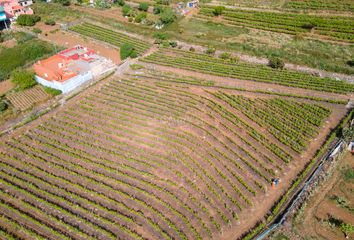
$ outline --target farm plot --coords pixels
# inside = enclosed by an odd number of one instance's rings
[[[226,9],[222,16],[223,21],[231,25],[248,27],[270,31],[291,34],[304,34],[310,36],[320,36],[339,41],[350,42],[354,42],[354,17],[334,16],[317,16],[313,15],[289,13],[267,12],[233,9]],[[214,12],[214,7],[203,7],[199,14],[199,18],[213,20]]]
[[[305,9],[318,10],[323,10],[344,11],[354,11],[354,5],[353,1],[349,0],[338,1],[334,0],[292,0],[288,2],[287,2],[284,7],[287,8],[296,9],[307,10]]]
[[[339,93],[349,93],[354,91],[354,85],[349,83],[328,78],[322,78],[299,72],[280,70],[275,70],[265,66],[260,65],[256,65],[238,62],[236,63],[229,60],[223,60],[209,55],[171,49],[162,49],[146,57],[142,61],[150,63],[196,71],[220,76],[236,78],[242,80],[249,80],[277,84],[292,87],[296,87],[321,91]]]
[[[20,110],[23,111],[28,109],[35,105],[35,104],[46,100],[50,97],[44,90],[41,86],[38,85],[34,87],[23,91],[8,95],[7,98],[15,108]]]
[[[149,44],[148,43],[124,34],[108,29],[88,23],[82,23],[84,24],[76,25],[70,28],[70,30],[76,32],[85,36],[91,37],[98,40],[103,41],[118,47],[125,43],[129,43],[133,45],[137,51],[140,54],[144,52],[149,48]]]
[[[251,208],[265,203],[265,195],[270,193],[268,189],[272,178],[282,176],[299,155],[288,146],[263,130],[270,124],[266,119],[261,127],[257,125],[258,113],[235,108],[231,103],[237,96],[225,95],[221,92],[212,93],[201,90],[197,93],[184,85],[169,80],[167,76],[152,76],[142,71],[121,79],[113,79],[90,94],[63,108],[48,120],[17,136],[9,136],[0,144],[0,233],[19,238],[25,236],[42,239],[219,239],[222,232],[237,224],[250,221],[253,217],[243,217]],[[268,100],[240,97],[241,100],[282,117],[289,130],[284,136],[291,137],[291,130],[314,136],[329,112],[325,107],[276,98]],[[295,108],[294,114],[288,114],[290,107]],[[309,109],[308,113],[301,115],[304,108]],[[311,133],[304,133],[306,128]]]

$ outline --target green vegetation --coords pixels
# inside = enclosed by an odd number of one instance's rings
[[[129,57],[135,58],[137,57],[137,53],[133,46],[134,45],[132,45],[128,43],[125,43],[121,45],[120,50],[120,58],[123,60]]]
[[[22,90],[30,88],[37,84],[34,78],[34,74],[35,73],[24,70],[16,70],[18,71],[14,71],[11,75],[11,81],[15,84],[16,84],[19,89]]]
[[[176,16],[172,8],[168,7],[166,7],[166,9],[165,7],[160,15],[160,19],[163,24],[168,24],[173,22],[176,18]]]
[[[296,34],[300,33],[318,36],[340,41],[350,42],[354,42],[354,34],[352,30],[354,26],[354,17],[332,16],[328,16],[324,17],[312,15],[288,13],[268,12],[233,9],[229,9],[224,10],[223,17],[226,23],[238,26],[242,26],[276,32],[291,34]],[[200,12],[202,19],[204,15],[208,19],[214,16],[215,9],[212,7],[203,7]]]
[[[346,223],[342,222],[339,227],[342,232],[344,233],[346,238],[349,238],[352,233],[354,233],[354,226],[352,224],[348,223]]]
[[[274,57],[270,59],[269,58],[269,62],[268,64],[271,68],[278,69],[284,69],[285,65],[284,61],[283,60],[279,58]]]
[[[138,9],[141,11],[146,11],[144,12],[148,11],[149,5],[148,3],[144,2],[143,2],[139,4]]]
[[[1,99],[0,102],[0,113],[3,113],[8,107],[8,106],[7,102],[3,99]]]
[[[214,6],[213,14],[216,16],[222,15],[226,8],[223,6],[216,6],[215,8]]]
[[[60,90],[51,88],[49,87],[44,87],[45,92],[53,96],[56,96],[61,94],[62,92]]]
[[[8,78],[12,71],[17,68],[25,66],[27,64],[32,63],[37,60],[45,56],[54,52],[54,47],[50,44],[46,42],[35,39],[29,40],[23,43],[19,43],[19,44],[12,48],[3,49],[0,53],[0,59],[2,59],[0,62],[0,81]]]
[[[70,28],[70,30],[81,34],[90,37],[109,43],[118,47],[120,47],[124,44],[131,44],[134,48],[138,54],[140,54],[147,50],[149,46],[148,43],[124,34],[107,29],[88,23],[82,23],[84,24],[77,25]]]
[[[286,3],[284,7],[287,8],[293,9],[310,10],[325,10],[340,11],[344,11],[353,12],[354,10],[354,2],[350,0],[343,0],[339,1],[333,0],[290,0],[290,1]]]
[[[177,50],[169,49],[163,49],[143,59],[143,61],[169,66],[177,67],[189,70],[212,74],[220,76],[231,77],[244,80],[248,80],[271,83],[294,87],[330,92],[343,93],[354,92],[354,85],[343,81],[338,81],[333,79],[316,77],[308,74],[292,71],[282,71],[264,66],[244,63],[235,63],[231,60],[225,60],[204,54],[200,54]]]
[[[46,19],[44,23],[47,25],[53,26],[57,23],[52,19],[47,19],[47,21]]]
[[[18,25],[25,26],[33,26],[37,23],[36,22],[40,21],[41,18],[37,15],[31,15],[23,14],[19,16],[18,15],[16,22]]]

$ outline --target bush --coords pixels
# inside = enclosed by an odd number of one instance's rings
[[[170,40],[169,45],[173,48],[177,47],[177,42],[175,41],[171,41]]]
[[[95,8],[102,9],[106,9],[111,7],[110,3],[106,0],[95,0],[94,4]]]
[[[231,54],[229,53],[223,52],[225,53],[220,54],[219,58],[220,57],[222,59],[227,60],[225,59],[230,59],[231,58]]]
[[[144,3],[140,3],[138,9],[142,11],[146,11],[144,12],[148,11],[149,5],[148,3],[142,2]]]
[[[311,23],[306,23],[302,25],[302,28],[311,30],[312,29],[316,26],[315,24]]]
[[[71,4],[70,0],[55,0],[55,2],[60,4],[64,6],[69,6]]]
[[[47,19],[44,23],[47,25],[53,26],[57,23],[55,21],[51,19]]]
[[[118,0],[114,3],[116,3],[120,6],[124,6],[125,5],[125,1],[123,0]]]
[[[164,40],[168,39],[168,35],[165,33],[158,32],[154,32],[153,35],[154,38],[157,39]]]
[[[61,90],[55,89],[48,87],[44,87],[45,92],[53,96],[56,96],[61,94],[62,92]]]
[[[1,100],[0,103],[0,113],[4,112],[8,107],[8,104],[3,100]]]
[[[120,56],[122,60],[126,59],[126,58],[130,57],[134,58],[137,57],[137,53],[133,46],[132,45],[128,43],[124,43],[120,48]]]
[[[29,15],[23,14],[19,16],[18,17],[16,21],[17,23],[18,24],[22,26],[34,26],[36,22],[40,21],[40,17],[35,15]]]
[[[130,5],[125,4],[122,8],[123,17],[124,16],[128,16],[130,13],[132,9],[130,6]]]
[[[207,54],[211,55],[215,54],[215,50],[216,52],[215,48],[211,47],[207,47],[209,48],[204,52]]]
[[[142,20],[146,18],[147,14],[145,12],[138,14],[135,18],[135,22],[138,23],[142,22]]]
[[[168,7],[164,9],[160,15],[160,19],[162,23],[166,24],[171,23],[176,19],[176,16],[172,8]]]
[[[14,71],[11,75],[11,81],[18,86],[18,88],[22,90],[25,89],[29,88],[37,84],[34,78],[34,74],[35,73],[24,70],[16,70],[18,71]]]
[[[189,50],[189,51],[194,52],[195,52],[195,48],[194,47],[190,47]]]
[[[277,69],[283,69],[285,66],[285,64],[283,60],[279,58],[275,57],[271,58],[270,57],[268,65],[272,68]]]
[[[42,32],[42,30],[38,28],[33,28],[32,31],[37,34],[43,33]]]
[[[156,14],[160,14],[162,11],[162,7],[160,6],[155,6],[153,10],[153,13]]]
[[[216,16],[222,15],[225,9],[225,7],[223,6],[216,6],[213,11],[213,14]]]

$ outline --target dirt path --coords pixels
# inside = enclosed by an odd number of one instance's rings
[[[0,84],[0,95],[2,95],[9,91],[16,86],[9,80],[4,80],[6,81],[1,81]]]

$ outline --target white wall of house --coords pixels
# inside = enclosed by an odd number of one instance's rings
[[[70,92],[84,83],[92,79],[93,79],[93,77],[91,71],[89,71],[84,74],[80,75],[78,75],[62,83],[63,82],[53,81],[49,81],[36,75],[35,78],[37,82],[45,86],[60,90],[64,93]]]

